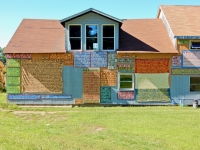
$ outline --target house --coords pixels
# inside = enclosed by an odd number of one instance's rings
[[[189,23],[188,24],[196,27],[195,30],[185,27],[183,32],[180,23],[181,19],[188,16],[183,14],[185,7],[188,13],[195,8],[199,9],[200,7],[193,6],[160,6],[157,17],[152,19],[126,19],[122,20],[92,8],[86,10],[61,20],[50,20],[24,19],[21,23],[4,51],[7,57],[7,97],[8,101],[18,104],[56,104],[88,104],[92,103],[104,105],[110,104],[133,105],[162,105],[174,103],[178,103],[180,99],[185,99],[187,94],[191,98],[198,98],[198,94],[196,82],[199,81],[198,76],[198,69],[193,66],[198,67],[198,48],[199,44],[197,39],[199,38],[198,27],[193,24]],[[198,15],[190,20],[198,20]],[[195,76],[190,76],[191,72],[196,73]],[[186,87],[180,86],[183,82]],[[187,87],[188,93],[185,93]]]

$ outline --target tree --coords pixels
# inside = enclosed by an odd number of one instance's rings
[[[1,48],[0,46],[0,61],[2,61],[5,65],[6,61],[6,57],[4,53],[3,52],[5,48]]]

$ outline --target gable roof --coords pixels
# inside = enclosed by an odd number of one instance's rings
[[[65,31],[59,20],[49,20],[29,19],[23,19],[21,23],[11,39],[6,47],[4,51],[4,53],[57,53],[55,52],[60,53],[66,52],[65,47]]]
[[[178,51],[174,49],[163,23],[161,19],[135,19],[131,20],[124,20],[120,30],[119,47],[118,51],[129,51],[137,53],[137,52],[142,53],[140,52],[149,53],[178,53]]]
[[[167,6],[161,5],[159,9],[163,12],[167,20],[174,35],[175,36],[200,36],[200,17],[199,13],[200,11],[200,6],[185,6],[181,5]]]
[[[69,21],[76,18],[91,12],[95,13],[107,18],[117,22],[122,23],[122,20],[115,17],[109,15],[93,8],[90,8],[81,12],[68,17],[61,20],[59,21],[63,24],[65,22]]]

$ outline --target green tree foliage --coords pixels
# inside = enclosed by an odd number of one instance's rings
[[[2,61],[5,65],[6,61],[6,57],[4,53],[3,54],[4,48],[1,48],[0,46],[0,61]]]

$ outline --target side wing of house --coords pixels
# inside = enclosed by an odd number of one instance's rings
[[[171,98],[178,104],[180,100],[184,100],[186,104],[192,104],[194,99],[199,99],[200,95],[200,71],[199,73],[200,65],[200,25],[199,27],[200,20],[200,16],[196,12],[200,11],[200,6],[181,6],[176,5],[176,6],[159,6],[159,12],[157,17],[162,19],[172,43],[179,53],[179,56],[175,56],[172,58],[174,63],[172,63],[171,72]]]

